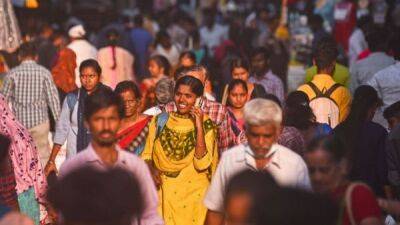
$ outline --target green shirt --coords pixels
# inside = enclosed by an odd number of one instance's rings
[[[340,64],[336,63],[335,68],[335,70],[333,76],[333,80],[338,83],[344,85],[345,87],[349,87],[350,78],[350,74],[348,68]],[[315,65],[306,70],[305,83],[306,83],[310,82],[317,73],[317,69]]]

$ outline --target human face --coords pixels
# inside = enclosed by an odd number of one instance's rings
[[[268,63],[265,59],[263,54],[258,54],[253,57],[251,61],[252,68],[254,72],[257,76],[262,76],[267,72],[268,68]]]
[[[247,82],[249,77],[249,73],[245,68],[241,67],[235,67],[237,68],[233,68],[232,73],[232,78],[235,79],[239,79],[244,81]]]
[[[99,74],[91,67],[87,67],[83,68],[80,74],[80,79],[82,86],[86,91],[90,93],[93,92],[100,81],[100,74]]]
[[[184,67],[189,67],[194,65],[196,63],[190,58],[185,56],[181,58],[180,61],[180,65]]]
[[[248,95],[242,85],[236,85],[229,93],[228,100],[230,104],[233,108],[239,109],[243,108],[246,103],[248,99]]]
[[[230,196],[228,196],[226,208],[226,224],[229,225],[243,225],[248,223],[249,209],[250,211],[251,204],[251,200],[250,196],[246,193],[242,192],[243,193],[235,193]]]
[[[391,130],[393,129],[400,124],[400,118],[396,117],[390,117],[389,119],[388,117],[387,123],[388,121],[389,129]]]
[[[338,180],[339,174],[341,174],[338,169],[338,165],[335,164],[328,152],[320,149],[312,152],[305,153],[305,161],[307,164],[312,185],[314,191],[318,193],[327,193],[334,189],[336,184]]]
[[[272,146],[276,141],[280,133],[280,129],[276,125],[276,124],[271,123],[267,123],[267,124],[259,126],[250,125],[246,125],[246,138],[247,136],[249,146],[253,153],[256,159],[257,158],[265,158],[266,155],[270,150]]]
[[[107,108],[101,109],[92,115],[86,122],[88,126],[92,136],[92,140],[96,143],[101,146],[109,146],[113,145],[116,141],[116,134],[119,128],[120,124],[120,119],[117,106],[111,106]]]
[[[139,104],[140,106],[140,102],[139,100],[131,90],[129,90],[122,92],[120,95],[121,99],[123,100],[125,112],[125,117],[130,117],[136,114],[138,110]]]
[[[190,71],[186,74],[193,77],[194,77],[198,79],[202,82],[202,83],[204,86],[207,80],[206,73],[206,71],[204,69],[200,71]]]
[[[149,64],[148,68],[150,73],[152,77],[157,78],[161,76],[162,75],[164,75],[164,68],[159,66],[154,60],[150,60],[149,63]]]
[[[190,86],[186,85],[180,85],[175,93],[174,99],[176,104],[178,113],[183,114],[189,114],[191,109],[194,107],[197,96],[193,93]]]

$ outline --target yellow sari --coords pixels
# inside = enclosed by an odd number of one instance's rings
[[[167,121],[163,129],[157,134],[157,117],[153,118],[149,128],[149,132],[144,151],[141,156],[145,160],[152,161],[157,169],[161,171],[162,185],[158,192],[159,196],[159,212],[163,217],[166,225],[184,225],[188,224],[199,225],[203,225],[204,223],[207,210],[203,203],[203,199],[210,182],[211,177],[216,168],[218,159],[217,142],[217,133],[216,128],[209,118],[205,116],[203,125],[207,152],[202,158],[198,159],[194,156],[196,141],[196,137],[194,124],[190,118],[184,118],[175,113],[170,113]]]

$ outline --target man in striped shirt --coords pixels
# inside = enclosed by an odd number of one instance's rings
[[[49,129],[49,123],[48,106],[54,118],[57,122],[59,116],[60,104],[57,89],[55,85],[50,72],[43,67],[37,64],[38,55],[34,43],[23,43],[18,50],[18,56],[21,64],[13,69],[6,75],[3,87],[2,92],[7,101],[11,103],[13,111],[16,117],[29,131],[37,146],[41,162],[44,167],[50,155],[50,151],[48,139]]]

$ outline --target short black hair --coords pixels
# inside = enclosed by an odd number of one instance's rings
[[[265,60],[268,61],[270,58],[271,54],[269,50],[267,48],[263,47],[257,47],[259,48],[255,48],[252,52],[251,57],[252,58],[258,55],[262,54]]]
[[[94,92],[87,97],[84,101],[85,106],[84,111],[84,116],[86,120],[89,120],[91,116],[97,112],[102,109],[108,108],[112,106],[116,106],[118,110],[119,117],[122,118],[124,117],[124,109],[123,104],[121,100],[118,95],[108,88],[97,88]]]
[[[185,51],[181,53],[179,59],[181,59],[185,57],[189,58],[190,59],[194,62],[196,63],[196,55],[192,52],[194,51]]]
[[[263,171],[244,170],[238,173],[231,178],[228,183],[226,187],[225,194],[225,206],[226,206],[230,197],[238,193],[248,193],[251,197],[254,202],[255,198],[267,195],[271,192],[275,191],[278,187],[277,183],[270,173]]]
[[[332,37],[324,37],[317,43],[316,48],[314,52],[314,58],[317,69],[320,70],[329,68],[332,64],[334,62],[335,62],[338,56],[338,50],[337,45]]]
[[[387,44],[389,36],[388,33],[389,33],[385,28],[375,25],[368,29],[366,33],[365,38],[368,44],[368,47],[371,52],[375,52],[380,51],[385,52],[387,49]]]
[[[198,79],[194,77],[190,76],[184,76],[180,78],[176,81],[174,93],[175,91],[175,94],[180,86],[181,85],[185,85],[190,86],[193,93],[198,97],[204,96],[203,95],[204,91],[204,87],[201,81]]]
[[[138,26],[142,27],[144,23],[144,19],[142,15],[139,14],[135,16],[134,19],[134,23],[137,27]]]
[[[249,72],[250,70],[250,64],[248,60],[244,58],[235,58],[231,60],[230,65],[230,70],[232,73],[234,69],[237,68],[243,68]]]
[[[92,167],[83,167],[69,173],[56,182],[47,192],[47,198],[51,206],[55,209],[60,212],[63,218],[67,222],[73,222],[97,225],[130,225],[133,218],[140,217],[144,208],[144,204],[139,183],[135,176],[124,169],[118,168],[113,168],[106,170],[99,170]]]
[[[247,83],[245,81],[238,79],[234,79],[229,83],[228,88],[228,93],[230,93],[233,89],[234,88],[237,86],[242,86],[245,91],[248,92]]]
[[[80,74],[85,68],[89,67],[95,70],[98,75],[100,76],[102,72],[101,66],[99,64],[96,60],[92,59],[89,59],[85,60],[80,64],[79,69]]]
[[[30,57],[34,57],[38,55],[37,48],[37,46],[32,42],[28,42],[21,44],[21,45],[18,49],[18,56],[22,58]]]
[[[164,75],[165,75],[169,76],[171,68],[171,66],[168,60],[165,56],[161,55],[155,55],[151,57],[150,57],[149,61],[152,60],[160,67],[164,68]]]
[[[117,95],[119,95],[124,92],[127,91],[132,91],[137,99],[141,99],[142,97],[141,92],[139,90],[138,86],[132,81],[123,81],[119,83],[118,83],[114,91]]]
[[[251,224],[258,225],[322,225],[333,225],[337,223],[339,212],[337,204],[330,198],[326,196],[315,194],[305,190],[297,189],[288,187],[284,187],[276,190],[268,195],[256,198],[249,216]]]
[[[387,120],[393,117],[400,117],[400,101],[398,101],[394,103],[385,109],[383,114],[385,119]]]
[[[282,104],[278,97],[276,95],[269,93],[265,93],[267,92],[263,93],[263,95],[259,96],[256,97],[272,101],[278,105],[280,107],[282,107]]]
[[[312,26],[320,28],[323,27],[324,20],[321,15],[317,14],[313,14],[309,16],[308,19],[309,22],[308,23]]]

